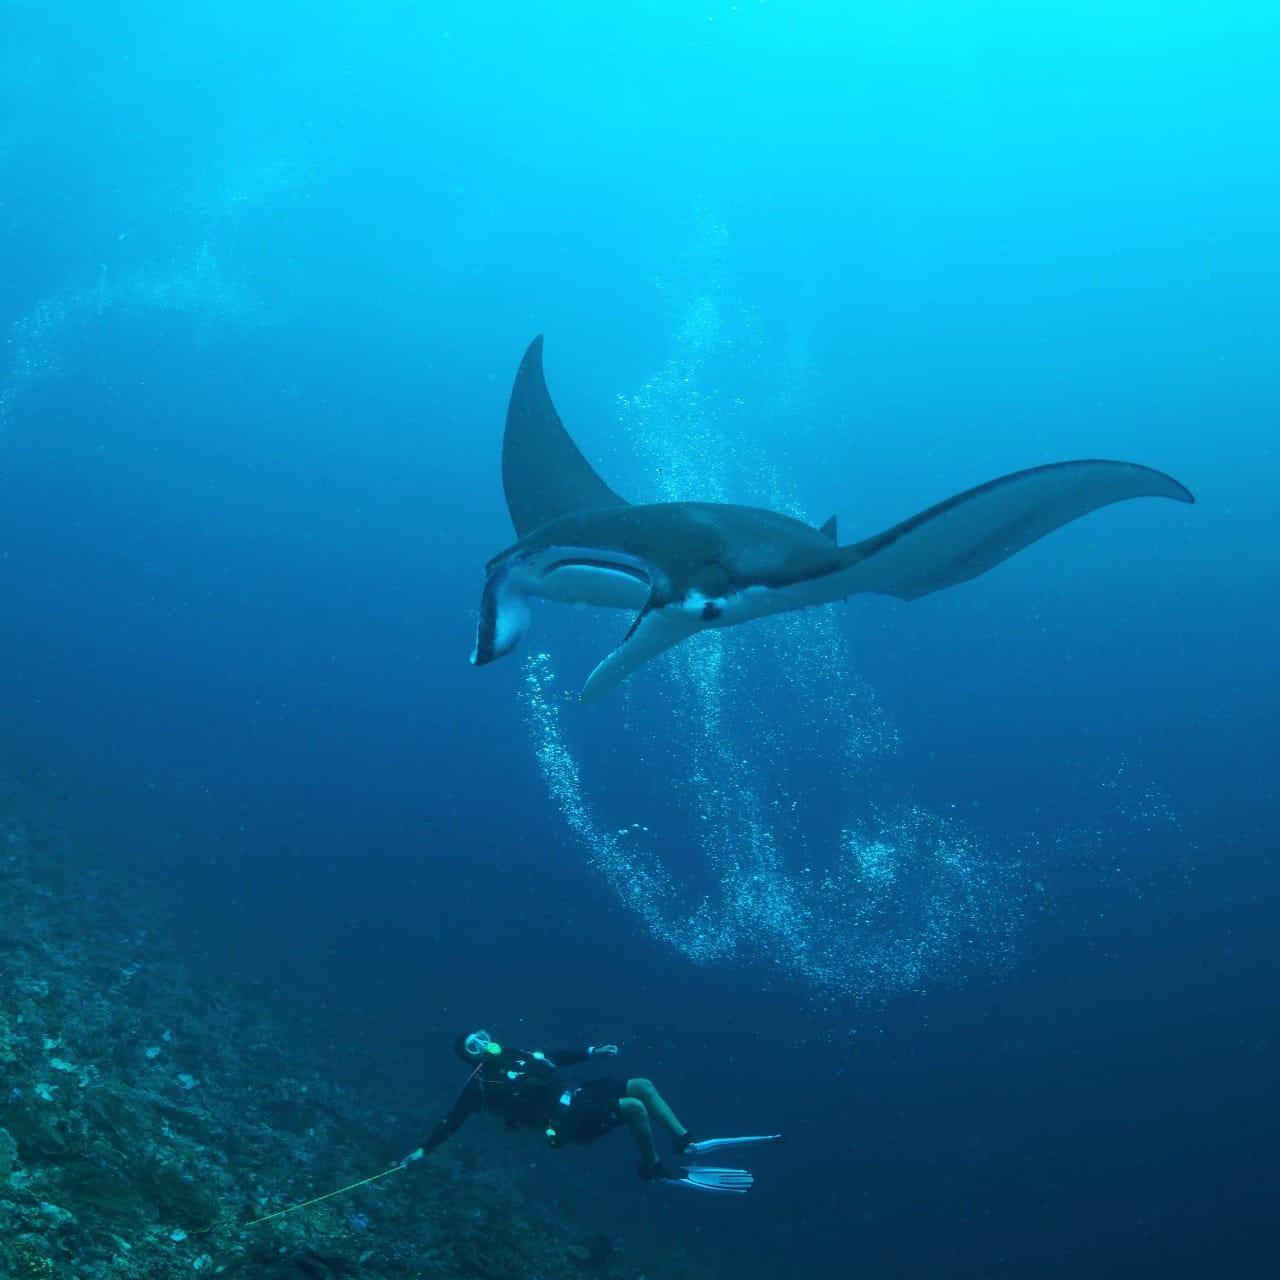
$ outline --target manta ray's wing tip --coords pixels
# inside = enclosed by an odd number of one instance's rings
[[[1111,501],[1148,496],[1165,498],[1191,505],[1197,503],[1194,494],[1182,483],[1166,472],[1136,463],[1093,459],[1049,465],[1042,468],[1033,468],[1028,472],[1005,478],[1011,480],[1032,475],[1071,471],[1083,476],[1086,482],[1113,478],[1121,483]]]
[[[1185,504],[1193,505],[1197,502],[1194,494],[1182,483],[1166,473],[1156,472],[1168,485],[1162,495]]]
[[[522,357],[517,375],[517,384],[522,379],[542,379],[544,336],[538,333],[528,344]]]
[[[1124,491],[1119,492],[1119,498],[1150,496],[1166,498],[1193,506],[1197,502],[1194,494],[1184,485],[1168,473],[1136,463],[1096,460],[1086,460],[1079,463],[1058,464],[1058,467],[1078,468],[1087,478],[1101,474],[1128,478],[1129,482]],[[1053,465],[1044,470],[1057,470]]]

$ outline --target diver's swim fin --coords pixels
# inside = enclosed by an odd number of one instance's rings
[[[680,1156],[693,1156],[702,1155],[723,1148],[750,1146],[782,1142],[786,1138],[781,1134],[716,1138],[676,1143],[676,1153]]]
[[[747,1170],[712,1167],[693,1166],[681,1169],[677,1174],[665,1176],[660,1179],[668,1185],[687,1187],[704,1191],[741,1194],[749,1190],[753,1183],[753,1176]]]

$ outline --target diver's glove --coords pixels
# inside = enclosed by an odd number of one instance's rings
[[[609,1044],[588,1046],[588,1057],[605,1056],[616,1056],[619,1050],[617,1045]]]
[[[419,1147],[404,1157],[399,1163],[399,1168],[406,1169],[413,1163],[423,1160],[425,1154],[423,1149]]]

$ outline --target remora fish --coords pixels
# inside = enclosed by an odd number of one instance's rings
[[[472,663],[479,667],[511,652],[528,626],[530,597],[638,611],[622,642],[592,671],[580,695],[584,704],[596,701],[651,658],[701,629],[736,625],[753,619],[870,592],[911,600],[976,577],[1072,520],[1119,501],[1150,495],[1192,504],[1193,494],[1171,477],[1141,465],[1103,460],[1064,461],[1013,473],[958,494],[871,538],[839,547],[834,516],[818,529],[780,513],[740,505],[687,502],[631,505],[606,486],[565,431],[545,386],[540,336],[529,346],[516,375],[507,416],[502,459],[505,495],[518,542],[488,562]]]

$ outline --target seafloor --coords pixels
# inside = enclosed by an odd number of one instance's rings
[[[706,1259],[623,1230],[579,1169],[538,1173],[498,1127],[477,1121],[423,1165],[278,1220],[244,1229],[240,1223],[385,1169],[447,1107],[457,1080],[417,1080],[382,1066],[357,1011],[301,993],[276,977],[242,973],[194,946],[179,903],[164,885],[67,822],[68,802],[7,778],[0,788],[0,1280],[221,1276],[271,1280],[338,1277],[529,1280],[574,1276],[684,1280],[713,1273]]]

